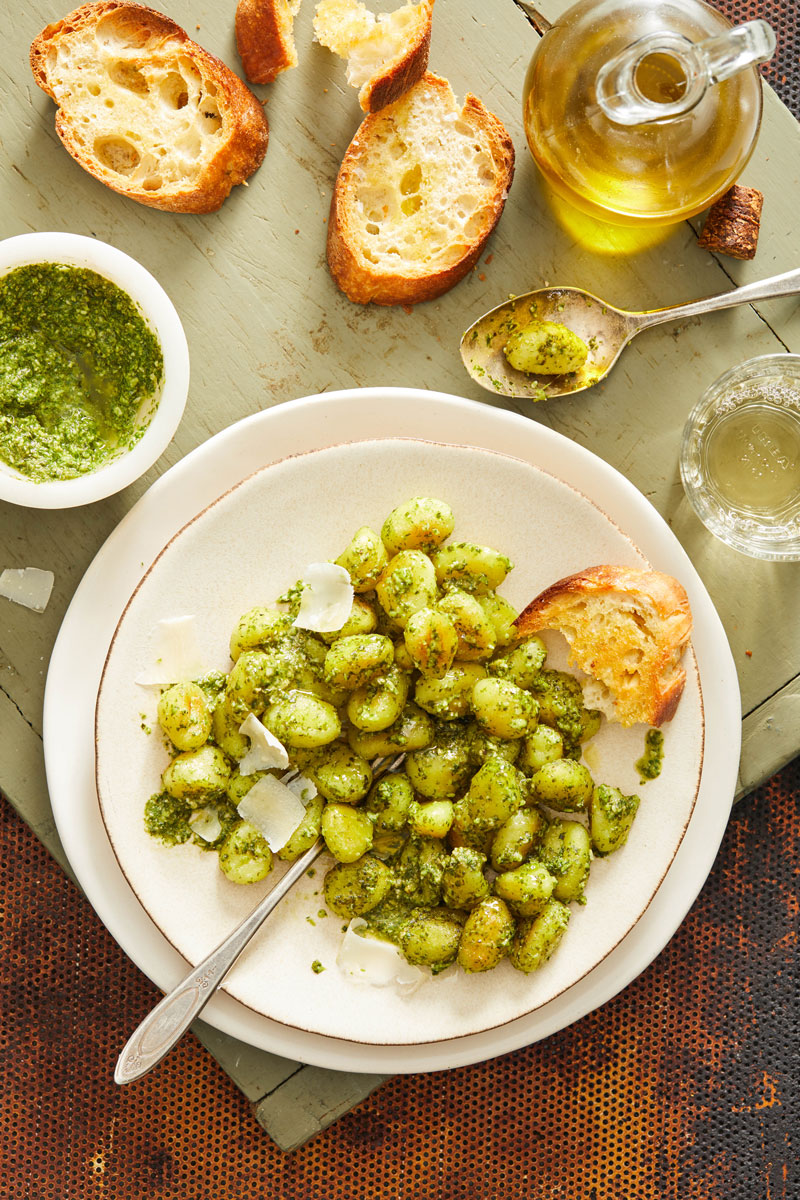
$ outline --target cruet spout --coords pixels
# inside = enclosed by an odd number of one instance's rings
[[[743,24],[724,34],[695,43],[682,35],[668,32],[654,32],[638,39],[602,66],[597,76],[596,93],[597,102],[607,118],[617,124],[632,126],[675,119],[695,108],[710,87],[746,69],[771,58],[776,48],[775,34],[766,20],[758,19]]]

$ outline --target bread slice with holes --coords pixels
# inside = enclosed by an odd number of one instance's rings
[[[147,206],[180,213],[207,213],[219,208],[234,186],[245,181],[263,161],[268,141],[268,126],[261,105],[243,82],[223,63],[194,42],[174,21],[158,12],[126,0],[105,0],[78,8],[62,20],[46,27],[31,44],[31,67],[37,84],[57,103],[56,131],[67,150],[85,170],[112,189]]]
[[[390,13],[373,14],[360,0],[320,0],[315,9],[314,28],[316,40],[347,61],[347,82],[358,90],[359,105],[366,112],[375,112],[398,98],[421,78],[427,69],[434,0],[412,0]]]
[[[558,629],[570,643],[570,660],[601,687],[584,689],[588,702],[625,726],[643,722],[657,727],[673,718],[687,678],[680,659],[691,633],[692,619],[688,598],[682,585],[675,578],[655,571],[600,564],[556,582],[533,600],[521,613],[515,623],[523,637],[545,629]]]
[[[460,109],[448,81],[429,72],[397,100],[364,119],[346,153],[334,186],[327,239],[327,258],[334,280],[351,301],[384,305],[411,305],[440,296],[462,279],[476,262],[502,213],[514,171],[514,146],[502,123],[469,93]]]
[[[294,23],[302,0],[239,0],[235,14],[235,37],[244,72],[249,81],[258,84],[269,84],[281,73],[297,66],[298,58],[294,36]]]

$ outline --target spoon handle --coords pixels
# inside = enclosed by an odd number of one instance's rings
[[[727,292],[684,304],[651,310],[636,315],[639,329],[647,328],[683,317],[697,316],[743,304],[800,293],[800,269],[795,269],[780,275],[747,284]]]
[[[116,1083],[125,1084],[141,1077],[159,1063],[172,1048],[200,1013],[244,948],[294,883],[322,853],[325,843],[319,837],[314,845],[300,857],[255,908],[214,951],[192,970],[150,1013],[132,1035],[120,1055],[113,1075]]]

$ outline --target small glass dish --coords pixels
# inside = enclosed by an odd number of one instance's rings
[[[700,520],[718,538],[736,550],[757,559],[776,561],[800,561],[800,355],[777,354],[755,357],[727,371],[708,388],[691,413],[684,428],[680,457],[681,478],[688,498]]]

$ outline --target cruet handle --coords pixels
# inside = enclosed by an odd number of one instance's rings
[[[776,38],[771,26],[764,19],[757,19],[745,23],[720,36],[708,39],[698,44],[695,49],[705,60],[709,80],[713,85],[729,78],[750,66],[769,60],[775,52]]]
[[[655,32],[638,39],[603,65],[598,73],[596,84],[596,96],[598,104],[608,119],[617,124],[630,126],[672,120],[688,112],[698,104],[710,86],[771,57],[776,47],[775,34],[766,21],[757,19],[739,26],[722,35],[695,44],[683,35],[666,32]],[[643,61],[654,55],[675,61],[681,85],[674,98],[664,102],[644,93],[638,84],[637,73]]]

